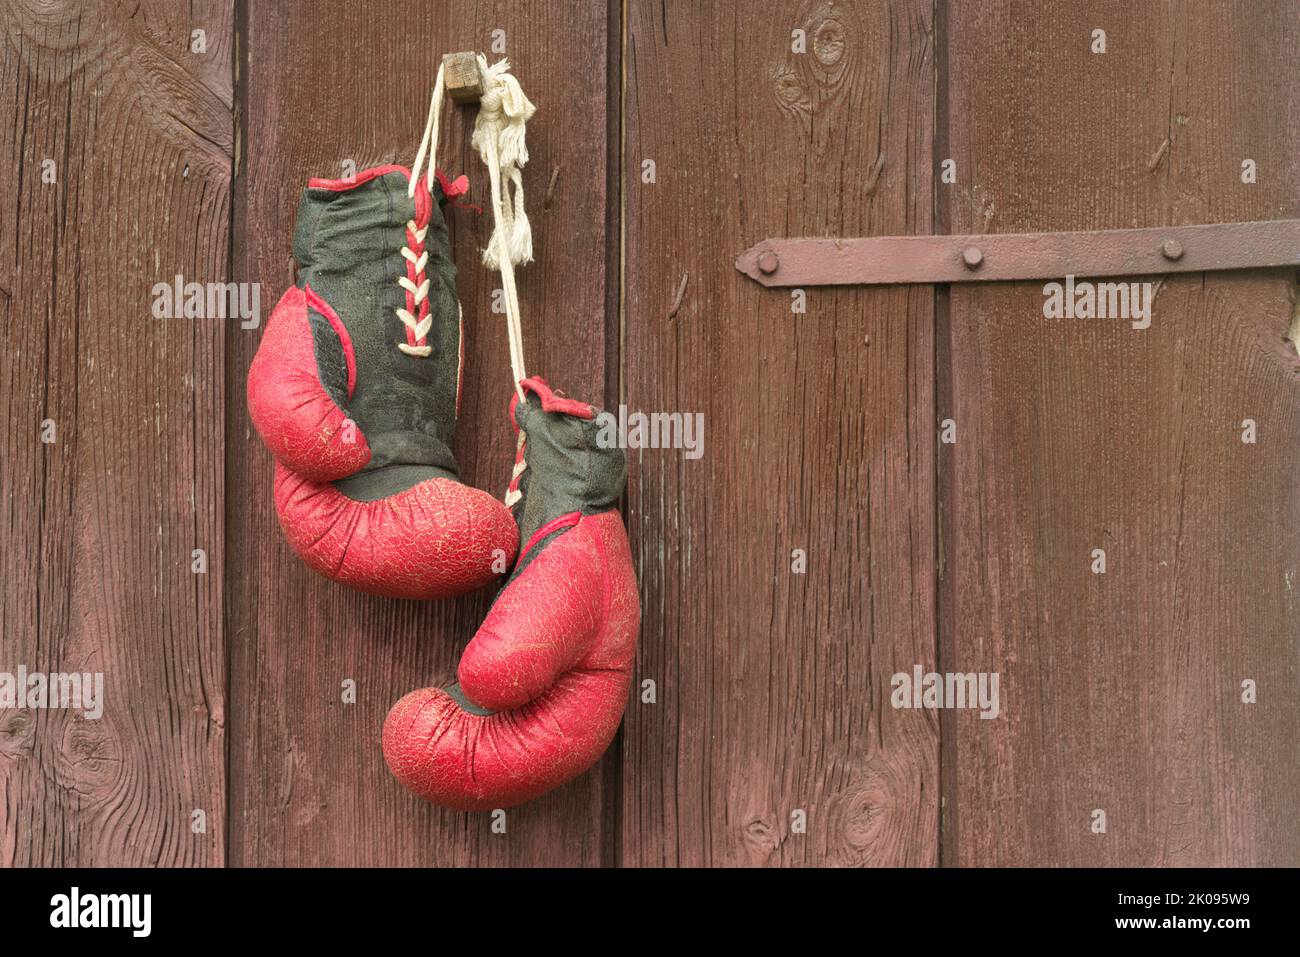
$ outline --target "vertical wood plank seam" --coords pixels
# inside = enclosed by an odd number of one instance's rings
[[[242,376],[233,367],[240,352],[234,348],[227,348],[223,360],[227,409],[223,417],[223,508],[221,515],[223,548],[221,629],[225,662],[226,730],[223,779],[226,790],[224,831],[225,841],[223,866],[230,868],[234,850],[234,802],[242,797],[242,788],[234,788],[232,753],[237,706],[232,692],[233,644],[237,632],[231,629],[228,596],[234,593],[230,587],[233,550],[229,532],[231,525],[229,518],[232,501],[226,490],[232,487],[227,475],[234,466],[230,443],[224,440],[234,434],[231,425],[232,396],[242,396]],[[246,141],[244,123],[248,72],[246,68],[248,11],[246,0],[232,0],[232,144],[231,172],[229,184],[227,282],[236,282],[235,269],[237,209],[242,194],[237,188]],[[244,333],[240,323],[228,323],[224,341]]]
[[[944,532],[946,516],[951,508],[953,471],[939,440],[938,421],[930,422],[932,431],[934,480],[934,556],[933,581],[935,670],[942,674],[945,668],[945,636],[950,632],[944,611],[951,609],[951,601],[946,601],[944,590],[952,579],[943,573],[947,570]],[[946,711],[940,710],[939,717],[937,776],[939,797],[937,819],[937,868],[956,860],[956,822],[955,753],[947,747],[955,728]],[[950,114],[948,98],[948,0],[934,0],[932,8],[932,48],[934,52],[934,116],[930,162],[942,164],[948,151]],[[932,285],[934,334],[932,339],[933,407],[935,419],[941,421],[952,402],[952,377],[949,322],[950,286],[946,284]],[[932,229],[935,234],[951,233],[949,210],[941,191],[942,182],[931,175]]]
[[[624,0],[608,0],[606,30],[606,202],[605,241],[606,255],[605,278],[605,374],[603,402],[606,409],[616,409],[624,394],[623,364],[625,360],[624,321],[625,244],[623,235],[624,201],[623,169],[625,82],[623,50],[627,18]],[[608,751],[602,759],[602,817],[600,861],[602,867],[619,868],[623,862],[622,786],[625,759],[623,726],[621,725]],[[625,525],[629,523],[626,487],[619,505]]]

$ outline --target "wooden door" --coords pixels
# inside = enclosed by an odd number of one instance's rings
[[[1300,460],[1294,269],[1159,277],[1151,327],[1044,320],[1042,284],[764,289],[734,270],[734,256],[762,238],[1095,229],[1300,216],[1300,84],[1293,68],[1300,8],[1278,2],[1037,3],[898,0],[722,3],[487,0],[274,5],[227,1],[3,5],[8,175],[0,188],[4,533],[0,667],[105,673],[104,718],[20,707],[0,710],[0,864],[283,865],[671,865],[1300,864],[1298,715]],[[223,319],[154,319],[154,285],[174,278],[257,284],[265,315],[291,280],[292,217],[305,179],[413,157],[440,53],[467,48],[507,55],[535,104],[525,181],[538,259],[519,273],[530,370],[613,411],[703,414],[701,450],[631,449],[625,510],[644,608],[633,694],[619,738],[590,774],[508,815],[507,825],[418,803],[388,777],[377,743],[384,713],[406,690],[448,679],[490,596],[419,604],[360,596],[314,576],[294,558],[275,523],[269,458],[248,422],[243,383],[262,330]],[[491,275],[477,264],[489,221],[462,208],[451,222],[468,338],[458,456],[468,482],[500,492],[510,475],[508,356]],[[893,677],[915,669],[999,674],[1000,715],[892,706]],[[439,163],[484,188],[464,109],[448,118]]]

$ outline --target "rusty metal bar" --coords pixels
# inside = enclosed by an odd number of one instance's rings
[[[1015,234],[902,236],[841,239],[768,239],[743,252],[736,261],[736,269],[767,287],[861,284],[940,283],[1136,275],[1300,265],[1300,219],[1101,231]]]

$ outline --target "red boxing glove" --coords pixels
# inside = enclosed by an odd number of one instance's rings
[[[616,443],[597,443],[600,430],[593,407],[556,395],[539,377],[523,381],[527,400],[511,404],[516,431],[524,435],[509,495],[525,546],[511,575],[461,659],[457,684],[446,690],[427,688],[407,694],[391,709],[383,728],[383,749],[388,766],[400,782],[422,798],[459,810],[485,810],[523,803],[574,778],[595,763],[613,738],[625,707],[640,620],[640,606],[627,536],[616,505],[625,481],[625,457]]]
[[[439,203],[446,199],[438,185],[433,196],[421,177],[412,198],[409,194],[410,172],[396,165],[366,170],[350,180],[311,180],[300,202],[294,244],[299,279],[274,309],[248,375],[247,396],[252,421],[276,460],[275,497],[278,516],[289,542],[310,568],[329,578],[374,594],[403,598],[448,598],[484,585],[514,557],[519,541],[510,511],[489,494],[461,483],[451,448],[459,399],[462,350],[460,313],[447,234]]]

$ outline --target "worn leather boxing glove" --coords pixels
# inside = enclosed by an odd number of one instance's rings
[[[458,664],[458,683],[445,690],[427,688],[407,694],[391,709],[382,731],[385,758],[396,779],[422,798],[458,810],[483,810],[523,803],[579,775],[597,760],[614,736],[625,707],[640,620],[639,600],[627,536],[616,505],[625,481],[625,453],[614,443],[597,443],[599,428],[593,407],[555,394],[539,377],[524,381],[525,401],[513,400],[511,412],[517,434],[523,435],[507,501],[511,503],[524,545],[514,569]]]
[[[464,188],[463,178],[452,185],[440,174],[432,189],[417,173],[416,189],[406,168],[390,165],[367,170],[348,180],[311,179],[300,201],[294,241],[298,281],[275,306],[248,375],[247,398],[253,424],[276,460],[275,502],[288,541],[309,567],[329,578],[374,594],[403,598],[448,598],[488,583],[515,556],[518,533],[509,510],[489,494],[461,483],[451,447],[459,401],[463,347],[460,312],[441,203]]]

